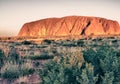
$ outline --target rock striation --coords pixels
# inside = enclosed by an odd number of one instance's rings
[[[27,23],[24,24],[19,33],[18,36],[60,36],[77,35],[107,35],[109,34],[113,35],[120,34],[120,27],[118,22],[117,21],[109,20],[104,18],[96,17],[79,16],[66,16],[68,17],[56,18],[49,18],[40,20]]]

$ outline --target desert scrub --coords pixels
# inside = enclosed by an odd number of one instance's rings
[[[8,84],[10,84],[16,79],[19,77],[19,73],[18,66],[16,65],[11,64],[13,63],[6,62],[2,68],[1,69],[1,78],[7,79]]]
[[[29,56],[25,57],[25,58],[33,60],[42,60],[53,59],[53,56],[51,55],[46,54],[43,54],[39,55],[36,56],[34,54],[33,56]]]
[[[52,40],[46,39],[42,41],[42,44],[48,44],[48,45],[52,43],[54,41]]]
[[[65,56],[60,57],[56,57],[52,60],[47,63],[44,68],[39,71],[40,75],[39,73],[41,80],[42,78],[42,84],[95,84],[97,80],[97,75],[95,78],[94,75],[94,68],[91,64],[85,63],[83,58],[82,55],[83,54],[77,53],[68,53],[70,54],[65,54]]]
[[[28,61],[25,62],[20,64],[14,64],[11,62],[7,61],[1,69],[1,78],[7,79],[8,80],[8,84],[10,84],[14,82],[14,80],[19,78],[20,77],[27,76],[32,74],[36,71],[35,70],[32,65],[32,62],[28,60]]]
[[[28,41],[24,40],[26,41],[21,42],[22,44],[27,45],[33,44],[33,42],[32,41]]]
[[[116,50],[110,46],[106,44],[106,46],[104,43],[104,45],[97,47],[93,49],[94,48],[91,48],[87,50],[83,51],[83,55],[86,62],[91,63],[92,63],[93,66],[94,64],[94,72],[96,76],[98,73],[98,79],[97,84],[119,84],[120,82],[120,57],[117,55],[119,55],[117,51],[116,53]]]
[[[63,42],[62,46],[71,47],[75,47],[78,46],[74,43],[70,42],[66,43],[68,42],[64,43]]]
[[[83,50],[83,58],[82,56],[80,53],[72,54],[74,53],[70,52],[68,54],[66,50],[61,56],[55,57],[53,58],[55,59],[48,60],[50,61],[46,64],[45,64],[44,68],[43,68],[39,70],[39,74],[43,84],[119,84],[120,82],[120,60],[119,51],[117,51],[112,47],[106,44],[104,44],[100,46],[94,46],[86,48],[86,50]],[[82,58],[80,58],[81,56]]]
[[[21,59],[15,48],[11,48],[8,54],[8,58],[7,56],[6,60],[13,63],[14,64],[19,63]]]
[[[49,46],[44,45],[39,45],[39,44],[35,46],[38,48],[45,48]]]
[[[35,68],[34,70],[32,61],[27,59],[25,62],[20,65],[19,66],[19,72],[21,77],[24,76],[32,74],[35,72]]]
[[[0,68],[4,65],[5,61],[5,57],[6,58],[2,50],[0,50]]]
[[[36,46],[32,45],[29,45],[30,48],[34,48]]]
[[[23,68],[19,70],[20,76],[24,77],[22,76],[24,76],[33,74],[35,71],[35,69],[33,68]]]
[[[77,80],[79,84],[96,84],[98,79],[98,74],[96,77],[94,74],[94,66],[93,65],[89,63],[85,63],[84,66],[83,70],[82,68],[81,71],[81,75],[79,76],[77,76]]]
[[[61,44],[62,46],[71,47],[76,47],[77,46],[75,42],[76,41],[71,40],[73,41],[69,40],[64,40],[66,41],[62,41]]]
[[[83,47],[84,45],[84,40],[78,40],[77,43],[77,45]]]
[[[15,42],[15,44],[14,42],[15,46],[19,46],[23,44],[20,42]]]

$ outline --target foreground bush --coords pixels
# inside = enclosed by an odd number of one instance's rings
[[[44,68],[39,71],[40,72],[39,76],[40,75],[43,84],[120,84],[120,57],[117,51],[113,48],[111,46],[103,45],[104,46],[93,47],[83,51],[83,57],[85,58],[82,58],[82,55],[80,53],[72,54],[74,53],[64,54],[64,56],[57,58],[57,57],[52,60],[46,64]]]
[[[44,67],[41,71],[40,69],[40,76],[42,80],[42,83],[45,84],[89,84],[96,83],[97,79],[97,77],[94,77],[94,68],[91,64],[85,63],[83,58],[81,54],[75,53],[77,54],[71,54],[73,53],[69,54],[66,56],[60,57],[62,58],[57,58],[57,57],[55,58],[45,65],[45,69]]]
[[[93,66],[94,64],[94,71],[96,76],[98,73],[99,79],[99,81],[98,79],[97,84],[102,84],[100,83],[105,84],[119,84],[120,82],[120,56],[117,56],[120,54],[116,54],[119,52],[117,51],[113,48],[110,46],[105,45],[98,47],[95,49],[91,48],[83,52],[83,54],[85,61],[89,62],[87,63],[92,63]]]
[[[17,52],[14,48],[12,50],[12,47],[9,53],[7,58],[5,59],[8,61],[13,63],[14,64],[18,63],[17,64],[21,61],[21,59]]]
[[[19,75],[18,66],[16,65],[14,65],[8,62],[7,61],[1,69],[1,78],[6,79],[7,79],[8,84],[11,84],[12,82],[13,81],[19,77]]]
[[[34,73],[35,71],[35,70],[31,65],[31,63],[27,62],[28,63],[16,64],[12,62],[7,61],[1,69],[0,75],[1,73],[1,78],[6,79],[7,79],[7,83],[9,84],[13,84],[14,80],[19,79],[17,78],[27,76]]]

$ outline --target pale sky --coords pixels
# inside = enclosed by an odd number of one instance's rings
[[[20,29],[24,23],[38,20],[46,18],[55,17],[61,17],[74,15],[81,16],[90,16],[101,17],[109,19],[116,20],[120,23],[120,0],[0,0],[0,36],[16,36],[18,33]]]

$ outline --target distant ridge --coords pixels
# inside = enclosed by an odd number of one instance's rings
[[[65,16],[67,17],[57,18],[52,18],[42,19],[40,20],[27,23],[25,23],[19,32],[18,36],[60,36],[77,35],[115,35],[120,34],[120,27],[118,22],[117,21],[109,20],[104,18],[96,17],[80,16]]]

